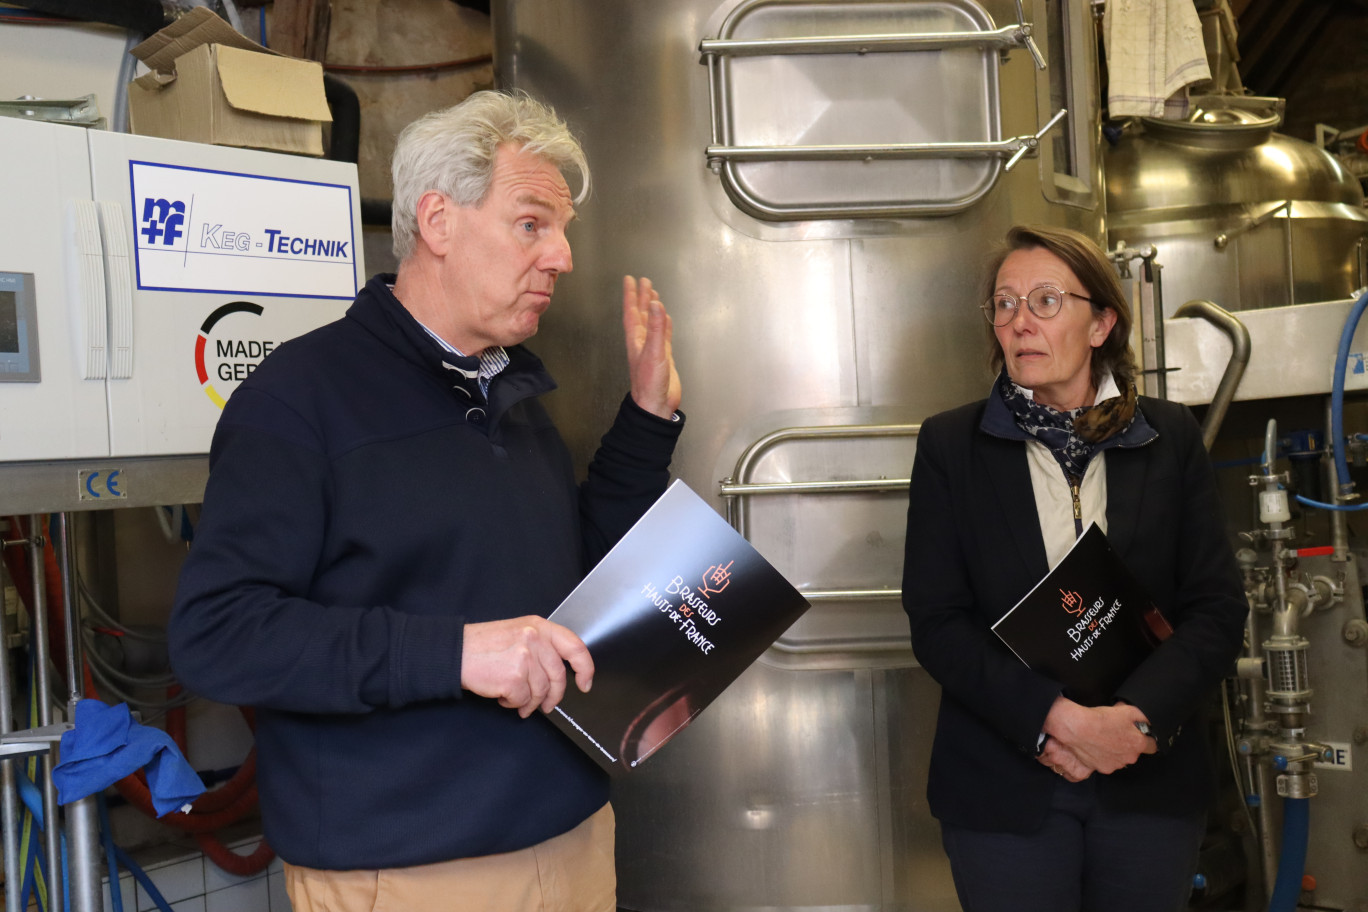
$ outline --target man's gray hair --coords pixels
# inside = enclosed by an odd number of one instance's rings
[[[417,204],[425,192],[438,191],[463,207],[479,207],[488,195],[497,151],[502,144],[511,143],[551,163],[568,178],[571,171],[577,175],[581,187],[573,202],[581,204],[590,192],[590,172],[582,147],[553,109],[520,92],[478,91],[453,107],[429,113],[408,125],[399,135],[392,160],[393,195],[392,212],[393,253],[402,262],[413,253],[418,235]]]

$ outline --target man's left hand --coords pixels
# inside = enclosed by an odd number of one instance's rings
[[[643,277],[639,282],[631,276],[625,276],[623,284],[623,320],[632,396],[637,405],[646,411],[666,419],[672,418],[682,400],[682,388],[672,354],[672,321],[649,279]]]

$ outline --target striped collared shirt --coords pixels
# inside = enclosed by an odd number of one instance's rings
[[[509,365],[510,359],[505,349],[499,346],[490,346],[478,355],[478,368],[476,372],[476,378],[483,396],[488,399],[488,389],[492,379]],[[459,357],[467,356],[419,321],[419,325],[446,351]],[[449,369],[462,370],[454,365],[444,362]]]

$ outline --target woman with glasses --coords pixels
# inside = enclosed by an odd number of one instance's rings
[[[980,305],[991,330],[991,366],[1000,371],[986,399],[931,417],[921,428],[911,480],[903,591],[916,657],[943,688],[927,789],[964,912],[1174,912],[1186,906],[1214,783],[1202,708],[1240,650],[1247,608],[1199,427],[1186,406],[1136,395],[1130,308],[1105,252],[1083,235],[1057,228],[1015,227],[989,262]],[[1058,683],[1027,668],[990,629],[1059,561],[1090,522],[1095,522],[1173,625],[1173,633],[1121,684],[1111,705],[1085,707],[1064,696]]]

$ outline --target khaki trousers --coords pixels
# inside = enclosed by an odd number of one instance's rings
[[[610,804],[606,805],[571,831],[520,851],[405,868],[374,870],[329,871],[284,864],[285,884],[294,912],[443,912],[616,912],[616,884],[614,858],[615,817]]]

